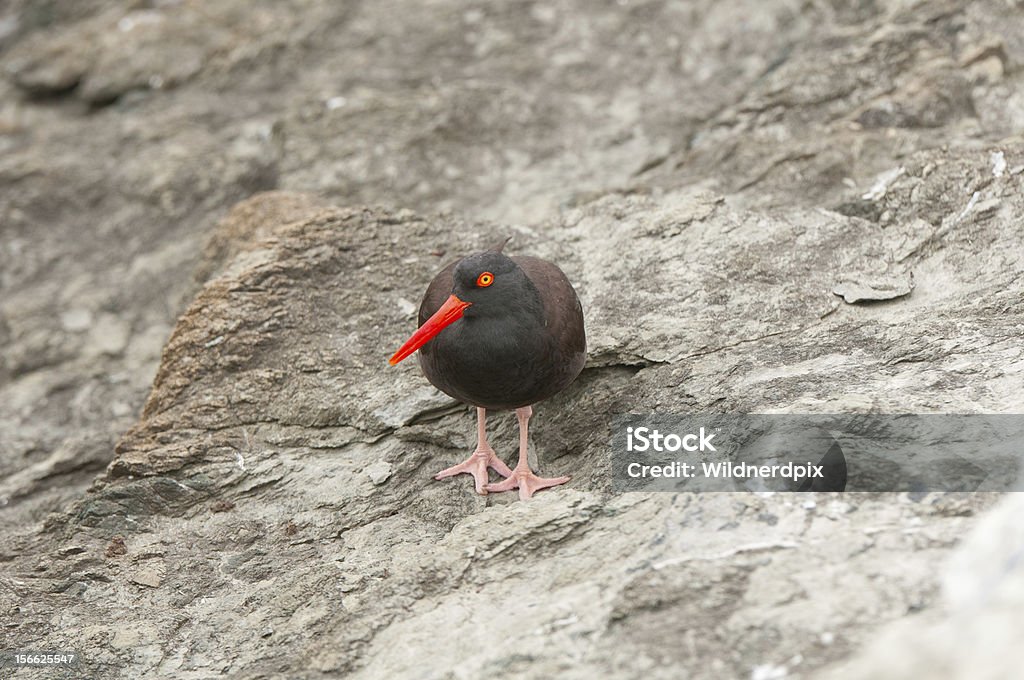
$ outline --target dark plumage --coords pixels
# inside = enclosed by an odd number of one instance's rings
[[[527,498],[537,489],[568,481],[568,477],[546,480],[535,477],[526,464],[526,438],[531,405],[563,390],[580,374],[586,359],[586,342],[582,308],[573,287],[558,266],[533,256],[508,257],[498,248],[453,261],[436,276],[427,289],[419,310],[420,328],[390,360],[393,365],[418,349],[420,366],[431,383],[450,396],[478,407],[478,449],[466,462],[441,472],[438,479],[463,472],[473,473],[480,493],[519,487],[521,497]],[[520,461],[514,471],[509,471],[487,444],[484,423],[486,409],[516,409],[520,425]],[[490,466],[509,479],[497,484],[487,484],[486,468]]]
[[[519,408],[549,398],[569,385],[581,371],[586,358],[586,344],[582,308],[575,292],[565,275],[553,264],[534,257],[510,257],[492,251],[473,255],[452,263],[438,274],[428,288],[420,306],[419,324],[425,323],[451,294],[473,304],[465,310],[461,320],[448,326],[420,349],[419,364],[430,382],[443,392],[461,401],[491,410]],[[480,289],[474,284],[481,273],[490,271],[494,276],[494,284]]]

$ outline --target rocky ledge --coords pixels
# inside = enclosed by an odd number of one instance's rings
[[[80,650],[86,677],[621,678],[998,678],[1018,676],[1022,602],[1020,502],[994,494],[614,494],[609,479],[610,418],[621,412],[1012,413],[1024,410],[1024,258],[1018,221],[1024,209],[1020,24],[1008,2],[718,3],[525,4],[514,11],[453,2],[428,10],[306,1],[256,7],[225,0],[206,4],[87,2],[42,18],[17,1],[0,22],[0,51],[9,80],[0,86],[0,180],[4,181],[0,316],[0,513],[0,617],[5,648]],[[473,413],[430,388],[413,363],[389,368],[387,358],[413,328],[420,294],[443,263],[511,235],[508,251],[557,260],[578,289],[586,314],[591,354],[574,386],[536,408],[531,441],[547,475],[572,475],[571,483],[521,503],[514,494],[475,495],[468,479],[431,479],[473,447]],[[493,414],[491,443],[506,460],[514,458],[515,418]],[[189,33],[181,60],[168,62],[177,34]],[[51,671],[18,670],[18,677],[52,677]]]

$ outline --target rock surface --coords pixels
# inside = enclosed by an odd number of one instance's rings
[[[0,216],[0,616],[4,649],[78,648],[88,677],[548,678],[1013,677],[1010,651],[1021,647],[1018,508],[1012,498],[979,523],[997,495],[612,494],[608,473],[611,414],[625,412],[1023,412],[1024,250],[1021,246],[1024,25],[1010,2],[872,2],[510,3],[152,2],[14,3],[0,4]],[[577,286],[587,315],[590,361],[576,385],[539,407],[531,436],[546,475],[572,474],[569,485],[520,504],[513,494],[478,497],[464,478],[434,483],[431,474],[463,457],[473,444],[473,414],[428,386],[413,364],[388,369],[385,359],[412,329],[421,290],[447,259],[512,234],[509,251],[556,259]],[[514,457],[515,419],[494,414],[491,441],[507,461]]]
[[[892,622],[864,651],[829,675],[837,679],[889,679],[913,677],[939,677],[999,679],[1017,677],[1020,673],[1019,658],[1010,650],[1019,649],[1024,641],[1021,613],[1024,609],[1024,563],[1021,559],[1024,536],[1020,520],[1024,507],[1024,496],[1015,492],[984,518],[948,561],[942,573],[942,597],[926,615]]]

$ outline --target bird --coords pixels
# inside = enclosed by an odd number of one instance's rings
[[[586,360],[586,338],[583,312],[579,297],[566,275],[556,264],[533,256],[508,256],[502,252],[509,238],[492,248],[457,259],[441,270],[427,287],[418,312],[419,327],[388,361],[393,366],[416,352],[422,372],[430,383],[450,397],[477,407],[477,447],[467,459],[434,475],[439,480],[465,473],[473,476],[478,494],[517,489],[521,500],[530,499],[535,492],[569,482],[569,476],[546,478],[534,474],[528,463],[528,428],[534,404],[551,397],[568,387],[582,371]],[[511,470],[490,447],[486,432],[487,411],[515,410],[519,429],[519,459]],[[488,480],[488,467],[506,479],[492,484]]]

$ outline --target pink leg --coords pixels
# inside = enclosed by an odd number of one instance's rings
[[[508,467],[495,453],[488,443],[486,435],[486,409],[477,407],[478,421],[478,443],[475,451],[466,461],[437,473],[434,478],[439,480],[462,473],[471,474],[474,478],[477,493],[484,495],[488,494],[485,486],[488,482],[488,467],[492,468],[505,478],[513,473]]]
[[[516,467],[506,479],[500,482],[486,485],[485,490],[489,492],[499,492],[518,488],[521,501],[528,499],[538,490],[555,486],[568,482],[570,478],[566,476],[554,478],[542,478],[537,476],[530,470],[528,462],[528,423],[532,413],[532,407],[528,406],[516,410],[520,434],[519,460]]]

